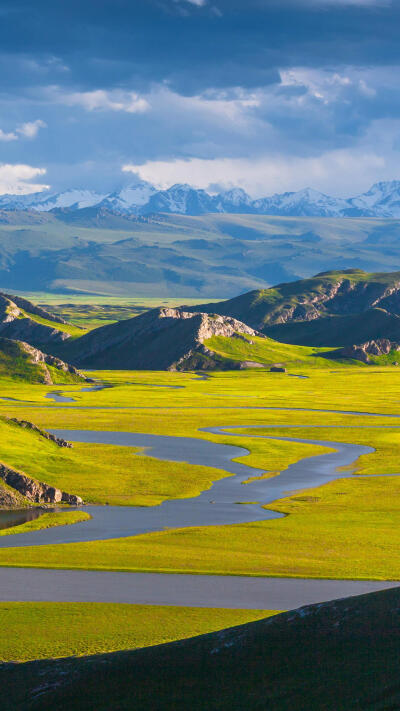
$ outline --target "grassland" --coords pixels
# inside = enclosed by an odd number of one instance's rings
[[[99,603],[35,603],[1,602],[0,607],[0,629],[13,630],[13,634],[0,634],[0,661],[26,661],[37,659],[98,654],[120,650],[140,648],[209,633],[225,628],[261,619],[273,615],[276,611],[258,610],[232,610],[226,609],[155,606]]]
[[[64,324],[64,323],[55,322],[51,320],[24,310],[25,309],[20,308],[21,316],[20,314],[19,318],[28,318],[41,325],[66,333],[74,338],[81,336],[85,333],[85,330],[74,325],[69,323]]]
[[[67,387],[77,402],[61,408],[45,401],[43,386],[12,386],[14,395],[29,396],[41,407],[3,403],[3,411],[32,420],[44,427],[118,430],[197,437],[247,447],[251,454],[237,459],[267,472],[277,472],[302,457],[327,451],[319,446],[259,438],[263,435],[350,442],[372,446],[377,452],[360,457],[356,470],[363,478],[343,472],[343,478],[314,490],[295,494],[269,507],[290,514],[284,519],[232,526],[176,530],[111,541],[0,551],[0,564],[84,568],[324,577],[400,579],[400,477],[394,476],[399,472],[400,419],[339,413],[334,410],[395,414],[399,412],[400,376],[396,368],[347,368],[338,364],[336,372],[300,367],[295,372],[309,377],[302,379],[261,371],[213,374],[208,380],[197,380],[193,374],[134,372],[96,373],[96,377],[107,379],[111,387],[99,392],[81,392],[77,386]],[[223,471],[153,460],[142,452],[133,456],[130,449],[100,445],[75,445],[72,450],[49,449],[46,440],[28,448],[23,435],[20,439],[1,437],[0,458],[39,478],[95,500],[123,503],[155,503],[171,496],[189,496],[209,486],[212,481],[225,475]],[[199,432],[199,427],[247,425],[243,438]],[[251,482],[244,487],[243,501],[252,501]],[[157,386],[181,386],[178,390]],[[317,408],[330,410],[325,415]]]
[[[5,664],[0,667],[0,682],[7,690],[3,700],[4,710],[57,711],[132,711],[132,704],[141,711],[202,711],[206,709],[222,711],[266,711],[340,711],[393,711],[399,707],[398,659],[400,650],[398,628],[399,593],[397,589],[308,607],[297,613],[293,611],[224,631],[153,648],[92,657],[46,660],[25,664]]]
[[[47,294],[33,293],[25,297],[54,314],[60,316],[72,324],[85,330],[89,330],[125,319],[134,317],[149,309],[163,306],[174,307],[182,305],[183,301],[191,307],[209,300],[191,298],[187,299],[179,298],[165,298],[139,297],[128,299],[120,297],[104,297],[98,296],[69,294],[51,295]]]
[[[0,530],[0,536],[4,536],[25,533],[38,530],[50,528],[57,526],[61,526],[70,525],[87,520],[91,518],[90,514],[83,511],[66,511],[62,512],[51,512],[45,513],[38,518],[20,525]]]

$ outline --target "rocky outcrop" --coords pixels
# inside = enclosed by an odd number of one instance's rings
[[[387,355],[393,351],[400,351],[400,344],[383,338],[382,339],[372,340],[362,344],[349,346],[336,351],[335,354],[338,357],[355,359],[365,363],[370,363],[370,355],[377,356]]]
[[[29,501],[37,503],[63,503],[73,505],[81,505],[83,502],[81,497],[64,492],[59,489],[37,481],[29,477],[25,474],[15,470],[0,462],[0,478],[10,487],[15,490]]]
[[[22,508],[26,505],[26,501],[23,496],[18,493],[10,488],[6,485],[0,485],[0,509],[11,509]]]
[[[63,318],[53,314],[41,307],[33,304],[32,302],[19,296],[6,294],[0,291],[0,297],[3,297],[10,301],[18,307],[32,314],[53,322],[61,324],[68,324]]]
[[[45,344],[59,344],[69,339],[70,335],[64,331],[57,328],[57,324],[65,323],[65,321],[57,316],[54,316],[43,309],[22,298],[8,295],[0,292],[0,335],[6,338],[17,340],[26,341],[35,346]],[[35,320],[35,316],[44,319],[54,324],[54,327],[39,322]]]
[[[11,422],[22,428],[30,430],[37,433],[42,437],[46,439],[55,443],[59,447],[72,448],[72,443],[68,442],[62,438],[59,438],[41,429],[31,422],[14,418],[5,417],[8,422]]]
[[[147,312],[137,317],[99,328],[68,344],[65,350],[66,357],[79,367],[137,369],[187,370],[225,368],[240,368],[240,363],[217,357],[204,343],[214,336],[233,338],[241,337],[248,342],[248,337],[263,336],[248,325],[232,317],[198,312],[193,313],[177,308],[158,308]]]
[[[201,309],[208,313],[217,310],[220,314],[232,316],[267,334],[270,327],[292,323],[306,323],[330,316],[344,316],[361,313],[376,308],[385,309],[390,313],[400,315],[400,272],[370,274],[358,269],[320,273],[311,278],[288,283],[283,283],[271,288],[252,291],[220,303],[213,303],[202,305]],[[187,309],[195,311],[197,307]]]

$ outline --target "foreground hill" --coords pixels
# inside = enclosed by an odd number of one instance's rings
[[[8,690],[3,702],[5,711],[54,711],[110,711],[188,711],[245,711],[322,711],[386,711],[398,709],[400,704],[400,684],[398,670],[400,650],[399,617],[400,589],[392,590],[310,606],[257,622],[191,639],[141,650],[90,657],[1,665],[0,676]]]
[[[400,272],[384,273],[368,273],[361,270],[352,270],[324,272],[311,278],[289,283],[284,283],[271,288],[249,292],[221,303],[203,304],[201,308],[206,312],[214,311],[243,320],[260,331],[284,342],[306,345],[347,345],[378,338],[388,338],[400,341]]]
[[[302,365],[323,367],[334,365],[330,358],[343,357],[326,348],[311,348],[284,345],[265,336],[242,322],[230,317],[172,308],[157,308],[144,313],[136,317],[96,329],[79,338],[65,343],[58,351],[69,361],[81,368],[111,369],[186,370],[242,369],[252,367]]]
[[[33,347],[27,343],[16,340],[12,340],[0,337],[0,377],[9,378],[16,380],[21,380],[32,383],[54,384],[59,383],[68,383],[84,381],[85,379],[76,369],[58,358],[47,354]]]
[[[82,330],[68,323],[60,317],[51,314],[45,310],[18,296],[11,295],[0,292],[0,336],[7,339],[27,341],[34,346],[44,346],[48,344],[60,343],[74,336],[83,334]]]

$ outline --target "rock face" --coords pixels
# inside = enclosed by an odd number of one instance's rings
[[[22,428],[30,430],[37,433],[42,437],[50,441],[54,442],[57,446],[61,447],[72,448],[72,444],[61,438],[59,438],[41,429],[31,422],[14,418],[10,418],[6,417],[6,420],[13,423]]]
[[[338,357],[351,358],[366,363],[370,362],[369,356],[372,355],[376,356],[387,355],[393,351],[400,351],[400,344],[383,338],[383,339],[372,340],[360,345],[352,345],[336,351],[335,355]]]
[[[72,380],[86,380],[75,367],[54,356],[47,354],[25,342],[0,337],[0,364],[4,373],[11,377],[17,376],[28,380],[32,382],[38,382],[51,385],[53,382],[52,374],[47,365],[63,373],[70,375]],[[28,367],[28,366],[38,366],[35,370]],[[28,369],[23,366],[27,365]]]
[[[160,369],[179,370],[210,369],[222,366],[211,350],[204,346],[204,342],[213,336],[236,337],[238,333],[250,336],[261,335],[252,328],[234,318],[214,314],[192,313],[176,308],[157,308],[131,319],[97,329],[74,341],[67,345],[64,352],[68,358],[79,367],[135,369]],[[233,367],[241,367],[238,361]]]
[[[360,313],[378,308],[400,316],[400,272],[371,274],[353,268],[342,272],[336,271],[320,273],[311,278],[283,284],[267,289],[252,291],[221,303],[212,303],[201,306],[202,310],[208,313],[215,310],[222,314],[228,315],[246,322],[256,329],[274,337],[268,330],[271,327],[284,324],[314,321],[327,316],[340,316]]]
[[[79,496],[69,494],[46,484],[35,480],[22,473],[11,468],[4,464],[0,463],[0,478],[9,486],[18,492],[29,501],[37,503],[64,503],[72,505],[81,505],[83,502]]]
[[[53,344],[60,343],[70,338],[69,334],[57,328],[57,324],[66,323],[62,319],[49,313],[43,309],[34,305],[30,302],[17,296],[13,296],[0,292],[0,335],[6,338],[17,340],[26,341],[33,345]],[[54,323],[54,327],[37,322],[34,318],[36,316]]]

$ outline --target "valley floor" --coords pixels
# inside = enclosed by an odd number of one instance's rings
[[[85,521],[48,531],[59,531],[58,543],[38,545],[34,536],[48,534],[45,529],[1,537],[0,566],[168,573],[185,573],[285,578],[400,581],[400,374],[396,368],[363,367],[307,368],[301,362],[288,373],[272,373],[262,370],[216,373],[203,378],[194,373],[131,372],[90,372],[90,376],[110,386],[100,390],[87,391],[79,384],[55,386],[31,385],[5,379],[0,382],[0,462],[33,478],[83,498],[95,522],[98,505],[119,506],[122,518],[130,515],[130,506],[155,507],[162,513],[166,505],[204,495],[212,511],[214,491],[238,471],[246,471],[238,500],[232,502],[245,516],[241,524],[175,527],[167,519],[156,531],[99,540],[73,540],[62,531],[84,531]],[[123,639],[109,628],[93,637],[94,606],[83,604],[8,602],[0,604],[0,614],[11,633],[45,641],[23,649],[0,638],[0,656],[6,661],[94,653],[158,643],[204,633],[267,616],[266,610],[209,610],[113,605],[97,609],[105,624],[114,619],[114,629],[124,627]],[[59,448],[34,431],[19,427],[9,419],[29,420],[44,430],[74,430],[131,433],[173,437],[174,447],[165,458],[148,448],[75,441],[72,448]],[[274,478],[300,461],[325,464],[324,457],[342,445],[355,445],[356,461],[351,460],[325,484],[305,489],[295,483],[277,502],[267,497]],[[235,447],[224,465],[214,461],[187,463],[183,438]],[[62,621],[46,640],[44,620],[62,613]],[[76,644],[68,620],[80,621],[80,643]],[[46,395],[59,392],[66,400],[57,402]],[[39,521],[62,515],[49,513]]]

